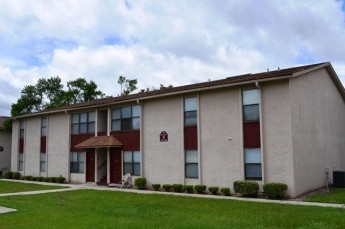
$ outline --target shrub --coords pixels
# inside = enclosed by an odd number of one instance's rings
[[[43,180],[45,182],[50,182],[50,178],[48,177],[44,177]]]
[[[38,178],[39,177],[32,176],[31,181],[36,181]]]
[[[166,192],[170,192],[172,189],[172,185],[170,184],[163,184],[163,188]]]
[[[173,191],[179,193],[180,193],[184,192],[183,185],[181,184],[173,184],[172,187]]]
[[[19,180],[21,178],[21,174],[18,172],[13,172],[13,179]]]
[[[7,179],[12,179],[13,177],[13,172],[9,171],[7,171],[6,173],[5,171],[4,177]]]
[[[229,196],[230,196],[230,189],[231,188],[225,187],[221,188],[220,191],[224,194],[222,195]]]
[[[194,189],[193,185],[184,185],[184,190],[188,193],[194,193]]]
[[[268,184],[264,184],[263,187],[264,194],[270,199],[281,199],[283,198],[285,193],[287,190],[287,185],[283,183],[266,183]]]
[[[56,177],[49,177],[49,182],[54,183],[56,183]]]
[[[146,178],[143,177],[135,179],[134,183],[136,187],[140,190],[144,190],[147,182]]]
[[[211,186],[213,187],[209,187],[208,190],[210,192],[214,195],[218,195],[217,194],[219,190],[219,187],[215,186]]]
[[[242,194],[243,196],[250,197],[256,197],[258,194],[259,189],[259,185],[257,182],[253,181],[234,181],[234,187],[233,187],[235,192],[238,193]]]
[[[32,178],[32,176],[28,175],[29,176],[25,176],[24,179],[30,181]]]
[[[158,191],[160,189],[161,185],[159,184],[152,184],[152,188],[156,191]]]
[[[37,177],[37,181],[43,182],[44,180],[44,178],[42,177]]]
[[[195,191],[199,194],[203,194],[205,192],[206,188],[206,186],[204,185],[195,185],[194,187]]]
[[[59,177],[57,177],[55,178],[57,183],[64,183],[65,182],[65,178],[61,176]]]

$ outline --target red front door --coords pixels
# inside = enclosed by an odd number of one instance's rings
[[[120,183],[122,178],[121,170],[122,172],[121,148],[111,148],[110,151],[110,183]]]
[[[86,182],[95,182],[95,151],[93,150],[88,150],[86,153]]]

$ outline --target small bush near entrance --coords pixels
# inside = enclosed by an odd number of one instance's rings
[[[170,184],[165,184],[164,183],[163,188],[166,192],[170,192],[172,189],[172,185]]]
[[[140,190],[144,190],[147,182],[146,178],[143,177],[135,179],[134,183],[136,187]]]
[[[250,197],[257,197],[259,190],[259,185],[257,182],[253,181],[234,181],[233,187],[235,192],[238,193],[242,194],[243,196]]]
[[[195,185],[194,187],[195,191],[199,194],[203,194],[205,192],[206,188],[206,186],[204,185]]]
[[[156,191],[158,191],[160,189],[161,185],[159,184],[152,184],[152,188]]]
[[[184,190],[188,193],[194,193],[194,189],[193,185],[184,185]]]
[[[285,193],[287,190],[287,185],[283,183],[268,183],[263,185],[263,189],[265,196],[266,196],[270,199],[281,199],[283,198]]]
[[[183,185],[181,184],[173,184],[172,187],[173,191],[179,193],[180,193],[184,192]]]
[[[217,195],[219,190],[219,187],[215,186],[211,186],[213,187],[209,187],[208,190],[210,192],[214,195]]]
[[[13,172],[9,171],[7,171],[6,173],[5,171],[4,177],[7,179],[12,179],[13,177]]]
[[[19,180],[21,178],[21,174],[18,172],[13,172],[13,179]]]
[[[222,195],[229,196],[230,194],[230,188],[226,187],[221,188],[220,191],[224,194]]]

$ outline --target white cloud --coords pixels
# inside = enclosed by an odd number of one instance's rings
[[[140,89],[165,84],[179,85],[227,77],[232,75],[263,71],[268,68],[273,69],[318,62],[331,61],[341,80],[345,85],[345,62],[343,56],[345,52],[345,15],[341,8],[343,3],[335,0],[313,1],[286,0],[270,1],[253,0],[235,1],[148,1],[115,1],[107,0],[101,1],[91,0],[86,3],[80,0],[70,1],[15,0],[0,2],[0,79],[17,89],[5,97],[7,104],[15,101],[24,85],[33,84],[39,78],[59,75],[65,82],[80,77],[95,81],[106,94],[115,95],[119,93],[119,88],[116,82],[119,75],[138,79]]]

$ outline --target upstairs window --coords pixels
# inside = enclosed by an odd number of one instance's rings
[[[24,139],[25,127],[25,122],[24,121],[20,121],[20,128],[19,135],[20,139]]]
[[[46,136],[47,132],[47,117],[42,117],[41,120],[41,134],[42,138],[44,136]]]
[[[244,90],[242,94],[243,98],[243,120],[246,121],[259,121],[260,119],[259,102],[260,104],[260,94],[259,89],[253,89],[249,90]]]
[[[197,98],[195,97],[187,97],[185,98],[184,99],[184,125],[186,126],[197,125]]]
[[[141,107],[138,105],[134,106],[130,106],[118,108],[112,110],[112,131],[129,130],[140,129],[140,125]]]
[[[94,133],[95,131],[95,112],[87,112],[83,113],[77,113],[72,115],[72,134],[79,134]]]

